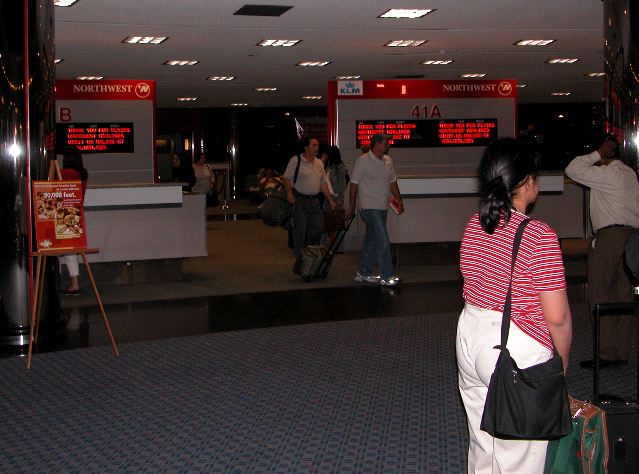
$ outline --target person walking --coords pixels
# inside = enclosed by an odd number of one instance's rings
[[[319,245],[324,228],[323,216],[318,197],[319,192],[323,193],[330,208],[335,210],[336,204],[329,190],[323,162],[317,158],[319,147],[319,141],[312,137],[306,137],[302,143],[304,151],[299,155],[294,156],[290,159],[282,179],[286,191],[287,201],[294,206],[293,250],[295,258],[293,273],[299,273],[302,265],[302,251],[306,245]]]
[[[506,440],[495,438],[479,429],[489,385],[500,351],[496,346],[500,344],[502,315],[509,285],[513,245],[516,231],[522,221],[527,218],[525,209],[537,199],[538,189],[537,166],[531,150],[513,139],[500,139],[487,147],[480,166],[481,198],[478,212],[471,217],[465,228],[460,250],[460,268],[463,278],[463,295],[465,305],[458,322],[456,344],[459,389],[467,415],[469,432],[468,473],[543,473],[548,441]],[[525,229],[512,275],[511,321],[507,344],[511,356],[522,369],[547,361],[553,357],[553,342],[567,369],[572,336],[572,320],[567,298],[564,267],[556,233],[546,223],[532,219]]]
[[[364,240],[354,281],[362,282],[377,283],[383,286],[397,286],[400,282],[399,277],[393,275],[393,266],[388,233],[386,226],[388,212],[391,195],[399,215],[404,212],[403,204],[392,159],[388,154],[390,146],[388,136],[379,132],[371,137],[369,152],[364,154],[356,160],[349,186],[349,208],[345,216],[347,222],[354,215],[359,202],[359,214],[366,226]],[[376,263],[378,267],[379,275],[372,274]]]

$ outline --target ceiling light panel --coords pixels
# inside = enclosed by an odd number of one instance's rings
[[[163,63],[163,65],[176,66],[192,66],[197,64],[200,62],[197,60],[168,60]]]
[[[180,102],[189,102],[196,101],[197,99],[197,97],[178,97],[176,100]]]
[[[585,76],[595,78],[602,77],[606,76],[604,72],[588,72],[590,73],[586,73]]]
[[[207,79],[207,80],[212,81],[230,81],[235,79],[235,76],[209,76]]]
[[[339,80],[349,80],[360,79],[361,76],[359,75],[346,75],[342,76],[336,76],[336,79]]]
[[[529,39],[527,40],[521,40],[515,43],[514,44],[514,45],[519,46],[546,46],[554,42],[555,41],[554,39],[550,39],[538,40]]]
[[[122,43],[137,44],[148,44],[155,45],[159,44],[168,39],[168,37],[162,36],[128,36],[122,40]]]
[[[308,67],[322,67],[327,65],[330,64],[330,61],[305,61],[298,63],[297,66]]]
[[[393,40],[391,41],[390,41],[383,46],[387,47],[417,47],[427,42],[426,40]]]
[[[242,7],[232,15],[259,16],[276,17],[280,16],[292,8],[292,6],[270,5],[253,5],[247,4]]]
[[[54,6],[63,7],[69,7],[71,6],[79,0],[54,0]]]
[[[275,87],[258,87],[253,89],[255,90],[253,91],[262,92],[272,92],[277,90],[277,88]]]
[[[78,76],[74,79],[79,80],[100,80],[104,78],[104,76]]]
[[[426,65],[445,65],[450,64],[454,62],[454,60],[428,60],[421,62],[421,64]]]
[[[554,96],[568,96],[572,93],[568,92],[553,92],[549,95]]]
[[[248,106],[248,103],[231,103],[230,106],[233,107],[244,107]]]
[[[545,62],[552,64],[571,64],[576,62],[580,59],[576,58],[553,58],[548,60]]]
[[[303,96],[302,98],[306,100],[318,100],[322,99],[322,96],[318,95],[316,96]]]
[[[484,73],[466,73],[468,74],[463,74],[459,76],[462,78],[481,78],[486,76],[486,74]]]
[[[264,47],[291,47],[299,44],[302,40],[280,39],[264,39],[257,45]]]
[[[390,9],[384,13],[379,16],[379,18],[404,18],[413,19],[420,18],[429,14],[435,11],[435,9]]]
[[[55,58],[54,60],[54,64],[57,64],[63,61],[63,58]]]

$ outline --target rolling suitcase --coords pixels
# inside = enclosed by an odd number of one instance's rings
[[[348,222],[345,222],[343,216],[344,212],[336,213],[337,218],[332,218],[333,223],[326,222],[327,232],[336,231],[335,237],[327,248],[319,245],[310,245],[305,247],[303,252],[301,269],[299,274],[301,278],[307,281],[318,279],[325,279],[329,273],[333,258],[343,241],[355,217],[354,215]],[[340,221],[339,215],[342,216]]]
[[[600,393],[599,361],[597,357],[592,357],[595,362],[593,379],[594,387],[594,402],[605,410],[608,435],[609,451],[608,473],[612,474],[625,473],[634,473],[639,472],[639,406],[637,402],[637,398],[633,401],[624,400],[613,395],[605,395]],[[636,317],[639,313],[639,302],[632,303],[616,303],[595,305],[594,318],[594,355],[599,354],[599,336],[600,318],[622,314],[632,314]],[[628,380],[629,383],[634,383],[636,388],[635,397],[639,396],[639,375],[635,381]]]

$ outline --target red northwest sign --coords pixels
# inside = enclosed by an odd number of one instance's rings
[[[83,197],[81,181],[32,181],[37,251],[56,250],[67,250],[71,251],[87,249],[83,204]]]
[[[57,80],[55,87],[55,100],[155,100],[155,81],[151,80],[101,80],[97,81],[75,80]]]

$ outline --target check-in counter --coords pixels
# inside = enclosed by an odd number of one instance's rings
[[[466,175],[447,176],[435,175],[407,175],[398,175],[398,184],[403,197],[405,212],[400,216],[389,210],[387,226],[391,243],[456,242],[461,240],[465,226],[470,216],[477,211],[479,200],[478,176]],[[584,201],[582,188],[567,180],[561,172],[550,172],[539,175],[540,192],[537,201],[528,213],[531,217],[548,223],[558,234],[559,238],[583,238],[585,233],[584,222]],[[345,247],[350,250],[360,248],[366,228],[360,219],[352,226]]]
[[[205,194],[183,193],[180,185],[175,183],[164,184],[133,184],[89,185],[84,202],[88,246],[101,249],[99,253],[90,256],[90,262],[119,262],[168,259],[203,256],[207,255],[206,209]]]

